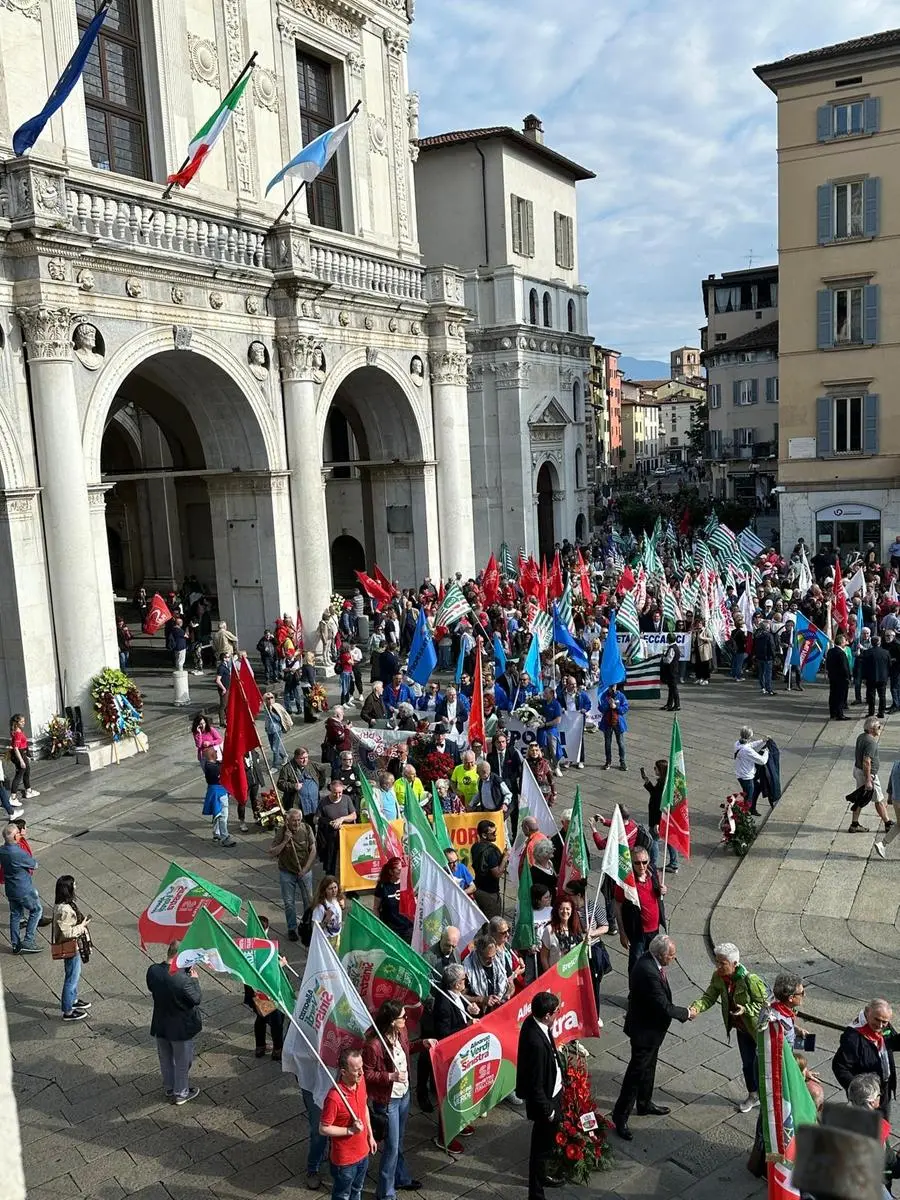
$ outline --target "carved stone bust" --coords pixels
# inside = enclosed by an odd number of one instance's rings
[[[74,354],[85,368],[92,371],[100,369],[104,362],[102,344],[98,346],[98,329],[93,325],[83,321],[76,327],[73,337]]]
[[[258,381],[265,381],[269,376],[269,361],[268,352],[264,344],[259,341],[252,341],[248,348],[248,364],[251,372]]]
[[[413,383],[417,386],[422,386],[424,379],[424,363],[422,359],[419,355],[414,355],[410,362],[409,370]]]
[[[313,350],[311,363],[313,380],[317,383],[321,384],[324,380],[327,373],[327,364],[323,349],[321,345],[316,345]]]

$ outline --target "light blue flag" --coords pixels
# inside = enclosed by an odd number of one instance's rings
[[[493,635],[493,650],[497,676],[505,674],[507,663],[506,656],[503,649],[498,632]]]
[[[813,680],[822,664],[829,644],[826,635],[801,614],[796,613],[792,666],[799,666],[801,679],[805,681]]]
[[[346,120],[322,134],[300,150],[269,182],[265,191],[266,196],[285,176],[298,177],[308,184],[313,182],[325,167],[347,135],[360,107],[359,101]]]
[[[853,642],[853,647],[854,655],[858,654],[863,624],[863,615],[861,601],[859,601],[856,610],[856,625]]]
[[[605,690],[614,684],[624,682],[626,678],[626,672],[617,638],[617,632],[616,611],[612,610],[607,634],[603,649],[600,668],[600,674],[601,690]]]
[[[455,684],[458,690],[460,686],[462,677],[464,670],[464,663],[466,651],[466,645],[465,641],[461,636],[460,641],[460,648],[455,673]]]
[[[540,642],[537,634],[533,634],[527,654],[521,671],[528,674],[532,682],[539,685],[541,676]]]
[[[588,669],[589,663],[585,650],[575,639],[566,627],[560,615],[558,605],[554,603],[553,608],[553,641],[565,647],[574,663],[583,669]]]
[[[410,648],[407,670],[408,675],[423,688],[427,683],[437,664],[437,654],[423,607],[419,611],[419,615],[413,639]]]

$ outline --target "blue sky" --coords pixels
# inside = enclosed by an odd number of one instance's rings
[[[523,115],[535,111],[543,120],[547,144],[595,171],[598,179],[579,184],[580,278],[590,289],[592,332],[596,339],[634,357],[665,358],[676,345],[696,344],[703,319],[700,282],[707,274],[745,267],[752,250],[754,265],[777,261],[775,127],[775,98],[751,72],[756,64],[900,25],[900,7],[891,0],[634,0],[418,0],[410,47],[410,86],[421,94],[421,130],[423,137],[452,129],[505,124],[520,128]]]

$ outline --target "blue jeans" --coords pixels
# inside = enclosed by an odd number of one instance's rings
[[[742,1030],[736,1030],[738,1047],[742,1064],[742,1071],[745,1084],[749,1093],[757,1093],[759,1089],[759,1073],[758,1068],[757,1045],[755,1038]]]
[[[228,840],[228,805],[227,800],[223,796],[222,806],[218,815],[213,818],[213,835],[223,841]]]
[[[624,734],[620,729],[614,729],[604,728],[603,732],[605,747],[605,759],[606,763],[611,763],[611,752],[613,735],[615,737],[619,756],[620,764],[624,765],[626,761]]]
[[[127,651],[119,650],[119,664],[120,670],[124,672],[128,669],[130,661],[130,653]]]
[[[44,913],[37,890],[32,888],[30,892],[24,892],[18,896],[12,898],[7,892],[7,898],[10,910],[10,940],[14,949],[23,941],[33,943],[38,923]],[[27,924],[24,939],[20,938],[19,930],[22,918],[27,913]]]
[[[310,1130],[306,1171],[308,1176],[317,1174],[328,1152],[328,1139],[320,1134],[319,1129],[321,1117],[321,1110],[316,1104],[312,1093],[305,1089],[301,1089],[301,1093],[308,1119]]]
[[[312,895],[312,872],[302,875],[279,869],[279,878],[281,894],[288,930],[296,931],[298,923],[297,908],[297,893],[300,892],[304,910],[311,905]]]
[[[764,692],[771,691],[772,687],[773,660],[761,660],[758,662],[759,682],[760,690]]]
[[[731,677],[735,679],[741,679],[744,665],[747,656],[745,652],[737,652],[732,655],[731,670]]]
[[[5,810],[11,822],[13,815],[14,810],[11,801],[11,794],[4,784],[0,782],[0,806]]]
[[[451,670],[453,665],[452,662],[452,643],[446,642],[442,640],[437,646],[438,658],[437,670]]]
[[[653,838],[650,853],[651,863],[654,867],[658,865],[660,855],[665,844],[664,839],[660,837],[658,838]],[[678,867],[678,859],[677,852],[670,843],[667,848],[667,868]]]
[[[354,686],[354,677],[352,672],[342,672],[340,676],[341,695],[340,704],[346,704],[353,694]]]
[[[77,951],[73,958],[64,960],[65,974],[61,998],[61,1010],[64,1014],[71,1012],[78,998],[78,986],[82,969],[82,957]]]
[[[283,765],[287,760],[287,756],[282,735],[279,731],[274,733],[268,733],[268,739],[273,762],[273,768],[276,769]]]
[[[331,1174],[333,1179],[332,1200],[361,1200],[361,1195],[366,1176],[369,1159],[368,1155],[356,1163],[343,1166],[331,1165]]]
[[[374,1111],[386,1116],[387,1130],[382,1148],[376,1194],[377,1200],[395,1200],[397,1187],[403,1187],[410,1183],[412,1178],[406,1166],[403,1150],[404,1135],[409,1113],[411,1093],[408,1089],[403,1097],[391,1099],[388,1105],[372,1103]]]

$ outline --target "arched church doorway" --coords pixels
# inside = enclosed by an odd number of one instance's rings
[[[326,419],[323,447],[323,464],[326,482],[326,506],[334,588],[353,587],[357,581],[352,571],[377,562],[387,575],[407,588],[429,573],[429,540],[426,468],[417,417],[407,396],[395,378],[373,365],[353,370],[337,387]]]
[[[576,521],[575,534],[577,542],[583,544],[587,539],[587,521],[584,514],[578,514]]]
[[[558,480],[555,469],[550,463],[546,462],[540,468],[537,479],[537,516],[538,554],[550,561],[553,557],[555,541],[554,492],[557,488]]]

